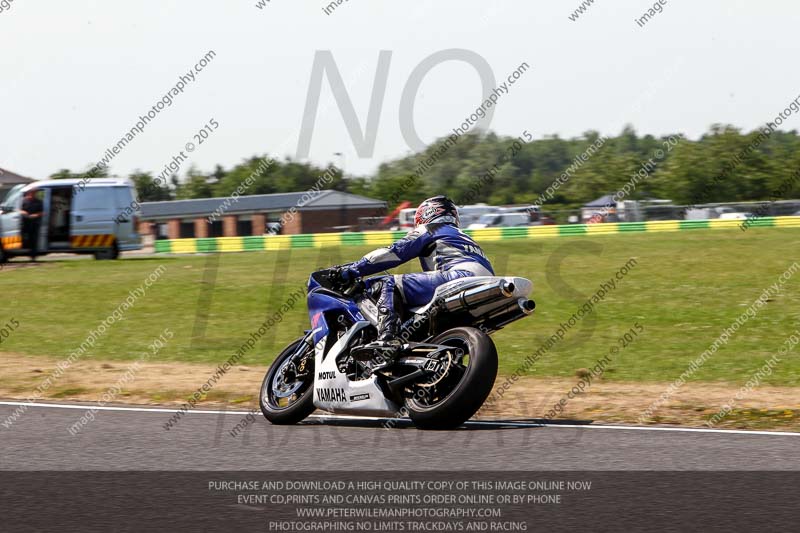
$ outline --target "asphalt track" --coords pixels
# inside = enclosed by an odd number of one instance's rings
[[[272,426],[260,415],[236,438],[228,432],[246,417],[247,411],[192,411],[168,431],[163,426],[174,410],[127,407],[106,407],[74,437],[67,431],[90,406],[33,403],[10,428],[0,426],[0,470],[170,470],[177,471],[212,470],[342,470],[468,470],[535,471],[670,470],[683,471],[800,470],[800,434],[669,428],[640,428],[575,424],[559,425],[528,421],[471,422],[455,431],[420,431],[405,421],[399,421],[394,429],[385,429],[383,420],[315,416],[296,426]],[[4,421],[21,403],[0,402],[0,421]]]

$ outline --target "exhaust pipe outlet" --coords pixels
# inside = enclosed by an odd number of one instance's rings
[[[535,306],[535,301],[520,297],[517,301],[507,305],[496,311],[486,318],[486,322],[490,323],[494,328],[498,329],[510,323],[530,315],[534,312]]]
[[[519,318],[533,313],[535,306],[535,301],[524,298],[518,298],[517,300],[507,304],[500,308],[495,310],[487,316],[487,319],[496,319],[500,317],[513,316]]]
[[[526,315],[530,315],[534,311],[536,306],[534,300],[521,298],[518,301],[518,305],[521,311]]]
[[[513,282],[510,282],[506,280],[503,280],[499,283],[501,292],[504,297],[509,297],[513,296],[516,288]]]
[[[491,285],[483,285],[465,290],[455,295],[445,298],[442,303],[446,310],[450,312],[477,307],[484,304],[500,299],[507,298],[513,296],[515,289],[514,283],[505,280],[501,280]]]

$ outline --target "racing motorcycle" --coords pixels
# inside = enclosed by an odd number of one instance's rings
[[[402,343],[399,354],[390,362],[363,346],[377,339],[378,293],[366,289],[363,279],[344,281],[337,266],[312,273],[308,282],[308,308],[312,328],[281,351],[266,373],[259,396],[262,413],[272,424],[292,424],[302,421],[317,408],[331,413],[396,418],[408,416],[417,427],[425,429],[446,429],[458,427],[477,412],[490,393],[497,375],[498,361],[496,349],[490,335],[512,322],[530,315],[535,309],[535,301],[528,299],[533,284],[525,278],[485,276],[459,278],[439,286],[430,302],[420,307],[403,310],[399,337]]]

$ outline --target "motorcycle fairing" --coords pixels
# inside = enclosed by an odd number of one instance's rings
[[[334,413],[341,412],[357,415],[399,417],[400,406],[386,398],[377,381],[379,376],[373,375],[364,380],[350,381],[345,373],[340,372],[336,362],[337,358],[348,346],[353,337],[366,327],[372,327],[369,321],[359,320],[326,351],[326,344],[330,339],[324,336],[315,345],[314,406],[320,409]]]
[[[316,344],[328,335],[331,330],[327,322],[328,316],[331,312],[337,312],[339,316],[345,316],[352,322],[360,321],[364,319],[356,304],[352,301],[343,299],[328,292],[320,290],[308,293],[307,303],[310,321],[314,331],[313,342]]]

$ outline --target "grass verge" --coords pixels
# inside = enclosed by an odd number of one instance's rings
[[[537,378],[575,380],[575,373],[591,367],[637,322],[644,330],[604,368],[602,380],[632,383],[673,382],[800,256],[793,253],[800,248],[800,230],[789,228],[752,228],[746,233],[730,230],[595,236],[486,243],[484,247],[498,272],[533,279],[537,312],[494,335],[501,359],[500,373],[511,374],[632,257],[636,263],[585,319],[578,321],[555,346],[521,374]],[[169,362],[222,364],[300,286],[313,269],[356,259],[370,248],[348,247],[180,257],[159,257],[113,261],[75,260],[49,261],[32,268],[7,268],[0,276],[0,326],[13,319],[20,323],[0,344],[0,352],[66,358],[156,269],[164,265],[163,275],[109,326],[79,360],[87,363],[144,359],[153,362]],[[687,378],[689,382],[742,386],[777,351],[800,323],[800,275],[794,275],[711,357]],[[264,370],[276,353],[309,326],[302,300],[243,357],[240,364]],[[794,387],[800,385],[800,358],[796,349],[781,360],[759,386]],[[151,345],[167,327],[175,336],[151,358]],[[732,412],[729,417],[760,417],[752,412]],[[413,272],[419,266],[407,264],[398,271]]]

